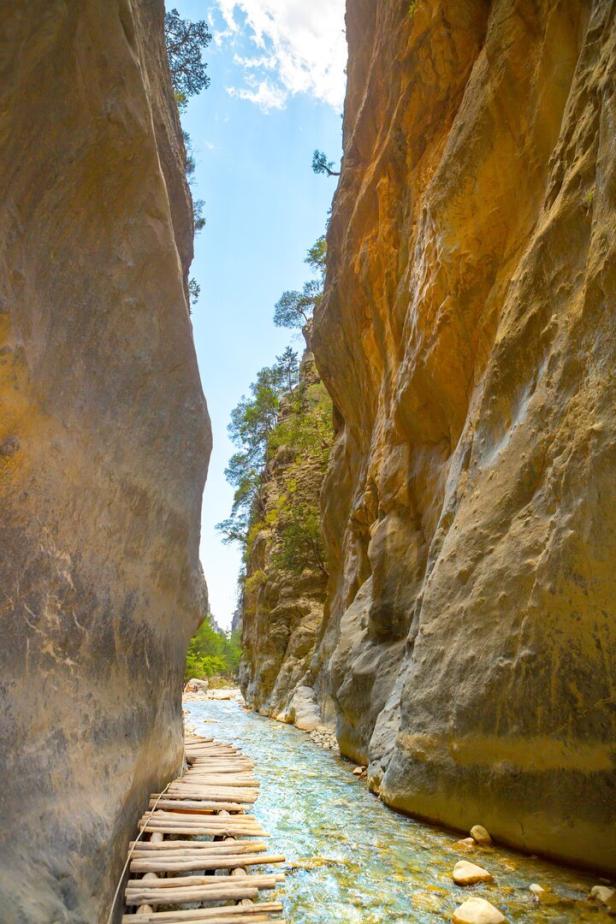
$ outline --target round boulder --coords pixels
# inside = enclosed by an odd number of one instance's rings
[[[492,844],[492,839],[486,828],[481,825],[474,825],[470,831],[470,835],[476,843],[482,846],[488,846]]]
[[[481,882],[493,881],[493,877],[491,873],[483,868],[475,864],[465,860],[461,860],[455,864],[453,872],[453,878],[455,883],[463,886],[472,885]]]
[[[466,901],[454,911],[452,921],[456,924],[502,924],[506,920],[503,914],[491,904],[482,898],[474,897]]]

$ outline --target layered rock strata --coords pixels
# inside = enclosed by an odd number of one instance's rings
[[[27,4],[5,4],[0,15],[3,48],[0,89],[2,103],[0,253],[0,598],[2,607],[1,692],[2,831],[0,835],[0,905],[3,924],[81,924],[105,921],[127,844],[149,794],[178,769],[182,751],[180,697],[185,646],[203,610],[204,587],[198,560],[201,495],[210,447],[209,420],[199,381],[186,298],[186,277],[192,253],[192,208],[183,170],[184,152],[163,43],[163,0],[33,0]]]
[[[369,761],[371,784],[392,807],[464,829],[479,820],[498,838],[513,845],[614,871],[616,867],[615,813],[616,559],[615,199],[616,193],[615,6],[610,1],[486,0],[348,0],[349,59],[343,166],[328,238],[328,274],[325,298],[317,314],[313,342],[318,368],[334,401],[338,432],[324,491],[323,515],[331,579],[315,674],[323,713],[335,715],[341,749],[360,763]]]

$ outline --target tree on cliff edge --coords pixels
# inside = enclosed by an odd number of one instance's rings
[[[206,22],[202,20],[193,22],[181,18],[177,9],[173,9],[165,14],[165,38],[170,70],[178,107],[182,110],[190,96],[196,95],[209,86],[210,81],[206,71],[207,65],[202,57],[202,52],[210,42],[212,37]]]
[[[314,174],[325,174],[329,176],[340,176],[340,171],[336,171],[333,169],[334,165],[334,161],[329,161],[325,153],[316,149],[313,154],[312,167]]]
[[[326,239],[322,235],[312,246],[308,251],[305,261],[320,278],[306,282],[301,291],[295,290],[285,291],[275,306],[273,319],[276,326],[290,328],[302,328],[309,323],[317,306],[322,298],[325,273],[326,253]]]

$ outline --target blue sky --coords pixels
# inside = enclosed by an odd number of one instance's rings
[[[236,599],[236,581],[241,558],[238,548],[223,545],[214,525],[229,514],[233,491],[224,478],[224,469],[233,448],[225,432],[231,411],[262,367],[271,363],[295,335],[295,348],[302,348],[295,334],[272,325],[273,306],[285,289],[299,288],[310,274],[303,261],[307,249],[323,231],[336,180],[311,173],[312,151],[320,147],[334,160],[340,157],[341,131],[340,105],[344,83],[341,48],[342,0],[315,0],[308,6],[304,0],[215,0],[175,0],[173,4],[185,18],[206,19],[215,38],[206,54],[212,86],[190,102],[182,121],[191,138],[196,164],[193,187],[195,197],[205,200],[206,229],[197,236],[192,274],[202,286],[199,302],[192,309],[194,333],[202,379],[212,421],[214,445],[204,500],[201,555],[208,584],[212,612],[222,626],[229,627]]]

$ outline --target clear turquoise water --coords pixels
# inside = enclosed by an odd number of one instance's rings
[[[597,877],[495,847],[464,853],[453,846],[459,835],[411,820],[388,809],[351,775],[351,764],[315,745],[307,735],[295,729],[243,710],[237,703],[226,701],[187,702],[188,721],[199,732],[237,745],[254,760],[261,787],[255,812],[270,835],[268,848],[287,857],[285,888],[279,892],[289,924],[384,924],[388,922],[425,922],[450,921],[453,909],[471,895],[480,895],[495,904],[511,922],[566,924],[573,922],[606,923],[616,920],[587,899],[591,885],[601,882]],[[463,857],[492,871],[496,882],[464,889],[452,883],[452,866]],[[537,905],[527,887],[535,881],[549,890],[548,901]]]

